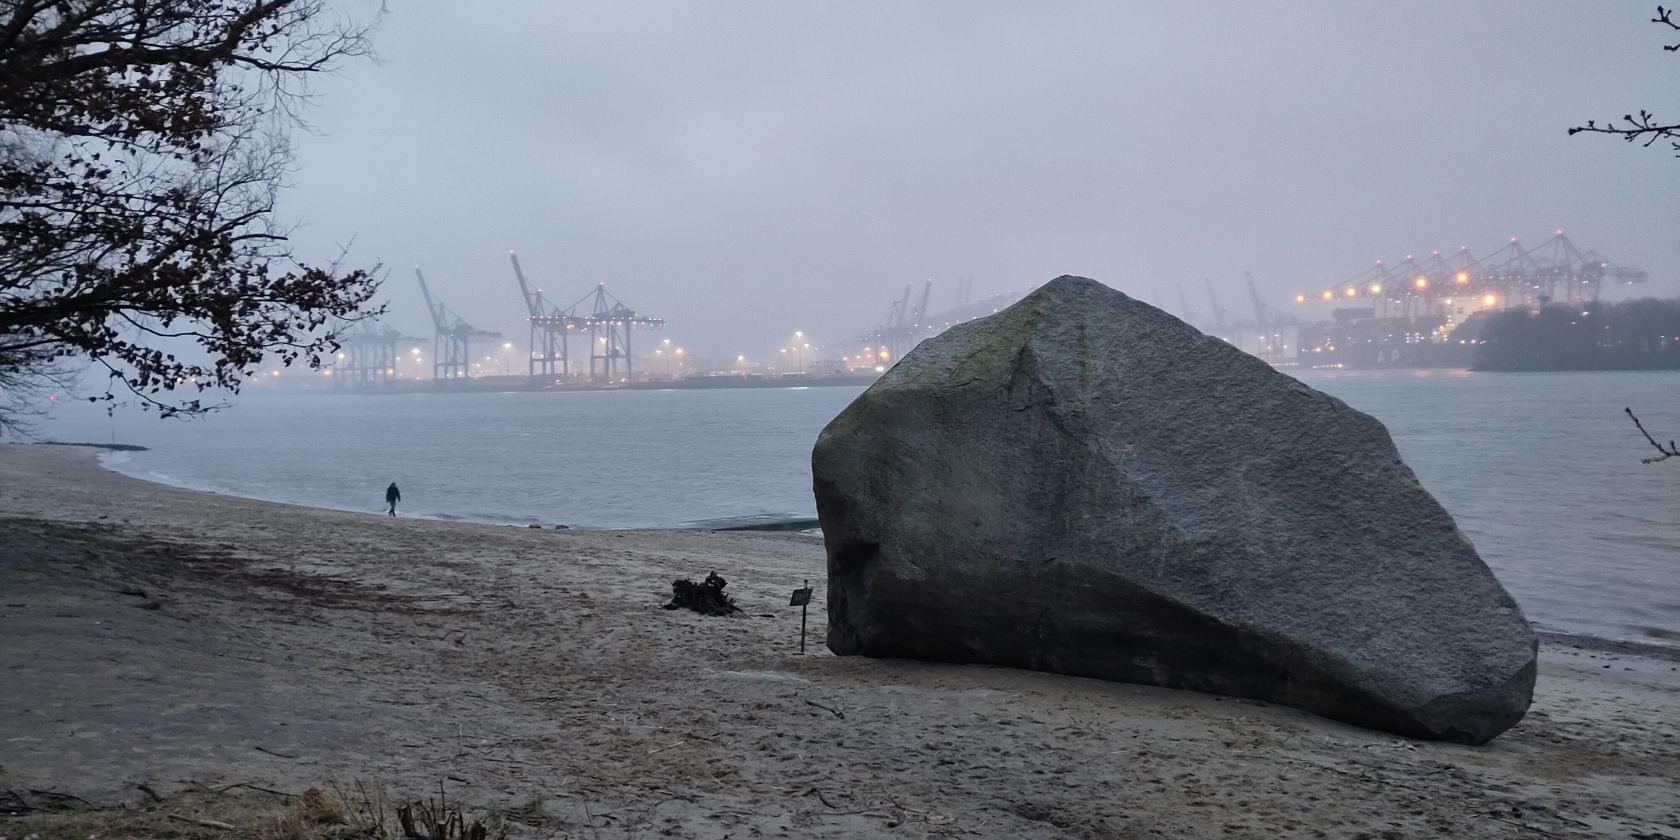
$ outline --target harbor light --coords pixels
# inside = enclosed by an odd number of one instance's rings
[[[411,351],[411,355],[418,356],[421,352],[419,348],[412,348]]]
[[[1370,287],[1371,294],[1375,295],[1380,294],[1382,290],[1382,286],[1377,283],[1373,283]]]
[[[1303,304],[1307,297],[1303,294],[1298,294],[1294,297],[1297,304]]]
[[[1469,281],[1469,276],[1467,272],[1459,272],[1455,278],[1455,282],[1460,285],[1466,285]]]
[[[1322,294],[1323,299],[1327,301],[1332,300],[1334,295],[1332,291],[1326,289]]]
[[[1357,296],[1357,289],[1350,287],[1346,291],[1346,295],[1351,298]]]
[[[1488,294],[1482,300],[1484,306],[1491,307],[1495,305],[1497,301],[1496,295]]]
[[[1414,285],[1417,289],[1422,290],[1427,289],[1429,284],[1427,277],[1419,275],[1414,281]]]

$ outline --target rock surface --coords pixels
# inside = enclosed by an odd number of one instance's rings
[[[1441,506],[1421,487],[1379,422],[1154,308],[1086,278],[1060,277],[996,315],[957,326],[917,347],[828,425],[813,452],[814,488],[828,554],[828,646],[837,654],[995,664],[1276,701],[1344,721],[1415,737],[1483,743],[1516,723],[1530,706],[1536,670],[1536,637],[1521,612]]]

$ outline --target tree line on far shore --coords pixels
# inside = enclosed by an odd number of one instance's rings
[[[1481,327],[1475,362],[1478,371],[1535,371],[1680,369],[1680,299],[1645,298],[1615,303],[1553,304],[1536,309],[1515,309],[1492,315]]]

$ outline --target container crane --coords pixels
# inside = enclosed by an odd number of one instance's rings
[[[1189,303],[1181,282],[1176,284],[1180,306],[1182,319],[1187,323],[1195,327],[1197,319],[1195,314]]]
[[[1224,333],[1228,332],[1230,325],[1227,318],[1227,312],[1221,305],[1217,297],[1210,278],[1204,276],[1204,281],[1214,318],[1213,325],[1215,333],[1224,338]]]
[[[335,359],[327,369],[331,372],[333,386],[337,389],[368,389],[388,386],[395,381],[400,355],[398,346],[419,345],[425,343],[423,338],[406,336],[386,325],[378,324],[372,319],[363,319],[356,322],[338,320],[334,328],[340,347]]]
[[[434,325],[433,379],[438,380],[470,378],[471,359],[470,344],[473,339],[499,341],[502,335],[498,332],[478,330],[448,309],[442,301],[434,298],[420,268],[416,266],[415,273]]]
[[[510,260],[529,315],[529,344],[528,375],[533,378],[554,379],[569,380],[569,334],[581,328],[581,321],[570,312],[562,310],[543,299],[543,289],[533,289],[525,277],[515,252],[509,251]]]
[[[628,307],[605,289],[605,284],[601,284],[562,312],[575,314],[587,301],[592,305],[588,315],[567,315],[578,329],[588,330],[590,334],[590,377],[596,383],[613,383],[633,380],[632,329],[636,327],[662,328],[665,320],[643,315]]]
[[[916,332],[910,337],[914,340],[919,340],[921,331],[927,327],[928,310],[933,282],[930,278],[925,285],[919,304],[912,314],[910,321],[911,329]]]
[[[1262,360],[1275,364],[1285,361],[1285,349],[1281,332],[1272,315],[1258,291],[1253,279],[1251,271],[1245,271],[1244,275],[1245,283],[1254,311],[1255,322],[1259,335],[1258,354]]]

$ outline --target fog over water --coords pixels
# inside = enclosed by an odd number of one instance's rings
[[[1375,7],[1318,3],[1129,4],[1084,0],[1046,5],[964,0],[803,4],[508,0],[489,4],[393,2],[377,33],[379,64],[354,64],[321,83],[284,208],[307,252],[330,256],[353,238],[352,258],[390,266],[391,323],[411,335],[430,335],[411,266],[422,265],[441,298],[473,324],[524,342],[524,312],[505,254],[517,249],[531,279],[563,307],[602,281],[631,307],[669,320],[664,334],[699,357],[762,360],[800,329],[818,346],[837,347],[882,320],[905,284],[935,279],[932,310],[952,305],[958,278],[972,277],[977,297],[1034,287],[1061,273],[1088,276],[1176,312],[1179,282],[1203,316],[1211,310],[1200,283],[1209,276],[1230,310],[1246,318],[1245,269],[1276,308],[1385,259],[1466,245],[1483,255],[1516,236],[1538,244],[1556,228],[1618,263],[1651,271],[1648,293],[1680,292],[1680,240],[1671,235],[1680,168],[1665,151],[1565,133],[1567,127],[1672,99],[1675,62],[1644,4],[1421,1]]]
[[[109,422],[101,412],[71,408],[51,424],[56,436],[117,440],[156,448],[108,459],[116,469],[143,478],[253,497],[379,513],[385,483],[396,480],[404,493],[404,514],[500,523],[569,524],[590,527],[672,527],[739,515],[812,516],[809,452],[820,429],[859,392],[853,387],[758,390],[286,396],[249,397],[227,413],[186,424],[131,417]],[[1384,421],[1413,471],[1447,508],[1534,621],[1552,629],[1680,644],[1680,596],[1673,587],[1680,535],[1673,518],[1674,465],[1641,465],[1646,446],[1620,411],[1631,394],[1650,423],[1673,425],[1680,416],[1680,373],[1474,374],[1462,371],[1304,372],[1300,377]]]

